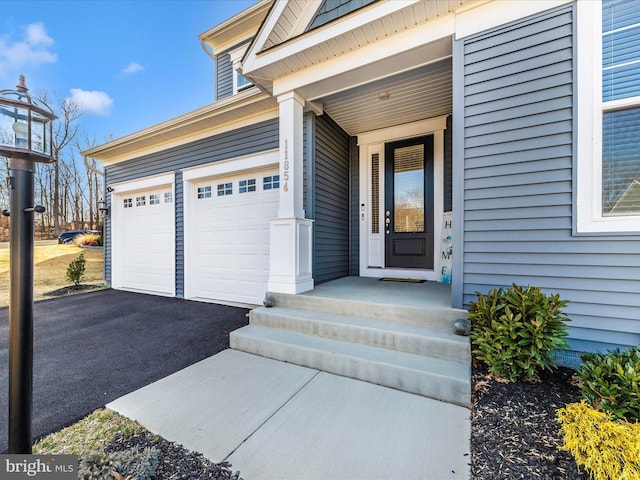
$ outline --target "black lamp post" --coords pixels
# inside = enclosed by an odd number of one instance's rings
[[[34,174],[36,162],[49,163],[54,161],[52,153],[52,121],[57,118],[47,105],[34,99],[29,95],[24,76],[21,75],[16,90],[0,90],[0,155],[9,159],[10,210],[3,210],[3,214],[10,217],[9,362],[9,428],[8,445],[10,454],[30,454],[32,446],[33,342],[33,278],[34,212],[43,213],[44,207],[34,205]]]

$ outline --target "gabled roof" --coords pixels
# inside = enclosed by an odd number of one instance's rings
[[[198,37],[202,43],[206,43],[215,53],[220,53],[239,44],[239,43],[248,39],[253,38],[264,19],[272,3],[272,0],[261,0],[253,5],[223,22],[200,34]]]
[[[460,7],[476,0],[380,0],[363,6],[316,28],[306,30],[321,2],[299,2],[283,0],[275,0],[243,60],[242,73],[268,91],[272,92],[273,80],[318,64],[394,36],[409,29],[453,12]]]

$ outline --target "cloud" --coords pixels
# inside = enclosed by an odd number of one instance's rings
[[[71,91],[71,95],[70,99],[77,104],[81,111],[85,113],[101,116],[105,116],[109,114],[114,103],[107,93],[100,91],[88,91],[77,88],[69,90]]]
[[[121,71],[126,74],[131,74],[144,70],[143,66],[136,62],[131,62]]]
[[[0,37],[0,72],[13,72],[27,66],[32,67],[47,63],[55,63],[57,60],[57,55],[48,49],[54,44],[54,40],[47,34],[43,23],[33,23],[28,25],[24,28],[24,32],[20,40],[16,40],[7,35]]]

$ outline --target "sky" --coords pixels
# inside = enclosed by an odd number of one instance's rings
[[[72,97],[81,108],[80,129],[98,144],[127,135],[209,104],[214,100],[214,64],[201,47],[198,35],[252,5],[255,0],[3,0],[0,21],[0,89],[14,89],[20,74],[24,74],[31,94],[37,96],[45,90],[55,104]]]

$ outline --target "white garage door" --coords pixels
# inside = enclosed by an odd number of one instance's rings
[[[190,278],[191,292],[194,297],[254,304],[261,304],[266,291],[269,274],[269,220],[277,216],[279,179],[277,169],[264,170],[196,182],[192,190],[194,211],[190,227],[192,242],[189,254],[191,261]]]
[[[114,197],[113,201],[119,202],[114,208],[113,229],[113,287],[166,295],[175,295],[175,254],[174,201],[171,187],[159,188],[125,193]]]

